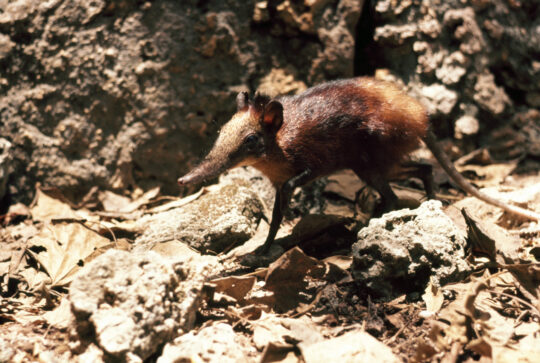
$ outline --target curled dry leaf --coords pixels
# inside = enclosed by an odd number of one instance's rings
[[[202,188],[197,192],[180,199],[155,207],[148,210],[149,213],[160,213],[175,208],[179,208],[190,203],[198,198],[207,191],[207,188]]]
[[[426,310],[433,313],[437,313],[442,307],[444,301],[444,297],[440,288],[432,282],[431,280],[426,288],[425,292],[422,296],[422,298],[426,304]]]
[[[256,281],[257,280],[255,276],[239,277],[232,276],[228,277],[222,278],[209,281],[216,285],[216,291],[230,296],[240,302],[243,300],[246,295],[253,287]]]
[[[30,210],[32,217],[34,221],[49,221],[52,219],[58,219],[62,218],[67,219],[79,219],[80,215],[67,204],[58,199],[53,198],[38,188],[36,191],[36,196],[33,205]]]
[[[528,264],[515,264],[503,265],[502,267],[509,271],[519,282],[519,288],[524,296],[531,300],[532,305],[536,307],[536,312],[540,317],[540,263],[532,263]]]
[[[480,221],[474,218],[469,214],[467,209],[463,208],[461,211],[467,225],[467,230],[470,243],[472,247],[473,253],[478,254],[487,255],[492,262],[507,263],[513,263],[519,261],[519,252],[521,249],[521,243],[520,239],[507,233],[505,229],[489,221]]]
[[[305,278],[311,276],[321,276],[325,269],[325,264],[316,259],[306,255],[298,248],[293,248],[284,254],[277,260],[269,266],[268,273],[266,277],[266,288],[274,293],[276,309],[282,311],[288,311],[295,308],[301,302],[300,294],[306,290],[308,284]]]
[[[333,255],[328,257],[323,260],[324,262],[329,263],[335,265],[343,270],[348,270],[351,266],[353,262],[353,258],[350,256],[337,255]]]
[[[468,212],[466,208],[462,208],[461,211],[467,225],[467,231],[470,243],[471,243],[473,251],[474,252],[487,255],[491,261],[496,262],[496,251],[495,242],[487,233],[479,222],[471,217]]]
[[[153,199],[159,194],[160,188],[156,187],[151,189],[138,198],[134,200],[124,196],[116,194],[110,191],[104,191],[99,194],[99,199],[103,206],[106,212],[129,213],[133,212],[137,210],[142,206],[148,203]]]
[[[63,297],[59,305],[53,310],[46,312],[43,317],[49,325],[53,326],[59,329],[63,329],[68,328],[71,316],[70,302],[67,297]]]
[[[38,252],[29,251],[43,267],[51,279],[50,285],[54,286],[63,286],[68,284],[72,280],[73,276],[80,268],[88,257],[98,248],[103,247],[109,244],[111,241],[79,223],[57,223],[55,224],[46,224],[39,234],[29,240],[29,246],[38,247]]]
[[[506,177],[512,173],[520,160],[514,160],[504,163],[500,163],[488,165],[472,165],[460,166],[456,165],[456,169],[461,173],[469,176],[474,175],[474,183],[481,187],[498,186]]]

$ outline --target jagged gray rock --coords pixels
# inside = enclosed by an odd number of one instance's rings
[[[229,247],[246,241],[254,235],[264,210],[263,203],[246,182],[241,180],[235,180],[231,182],[225,182],[217,185],[196,200],[183,207],[141,218],[137,223],[144,232],[135,241],[137,250],[149,250],[157,243],[173,240],[181,241],[202,252],[212,251],[218,253]]]
[[[230,325],[223,323],[218,323],[214,325],[206,327],[197,332],[190,332],[165,345],[162,355],[157,359],[157,363],[187,362],[194,361],[216,362],[231,363],[246,363],[254,360],[248,359],[247,352],[243,351],[242,347],[239,343],[239,338]]]
[[[358,283],[367,287],[371,294],[382,297],[391,297],[397,294],[423,290],[431,278],[435,283],[443,284],[463,278],[472,269],[465,260],[466,235],[441,211],[441,201],[431,200],[423,203],[418,209],[413,210],[405,209],[388,213],[379,218],[371,220],[368,226],[358,232],[358,241],[352,247],[353,260],[352,273]]]
[[[16,0],[3,3],[0,15],[0,115],[0,134],[14,144],[14,170],[11,184],[14,201],[30,201],[36,181],[60,188],[69,198],[80,198],[94,185],[108,190],[147,189],[159,183],[166,194],[179,193],[176,181],[211,144],[219,125],[229,119],[235,109],[235,97],[238,91],[254,91],[273,74],[279,77],[273,81],[279,85],[284,78],[293,77],[290,82],[311,84],[331,78],[353,76],[356,25],[360,16],[362,3],[356,0],[312,1],[310,5],[298,7],[288,1],[231,0],[187,1],[166,0],[118,2],[114,1],[56,0],[43,2]]]
[[[130,357],[144,360],[156,352],[160,345],[188,331],[193,327],[196,312],[201,302],[203,285],[214,267],[214,260],[209,257],[166,259],[151,251],[143,254],[134,254],[123,251],[111,250],[98,257],[81,270],[70,286],[69,298],[72,314],[71,333],[79,343],[73,348],[76,353],[95,356],[97,351],[102,350],[107,356],[123,361]],[[87,352],[86,347],[93,347]]]

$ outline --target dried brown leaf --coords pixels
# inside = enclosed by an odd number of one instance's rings
[[[188,204],[197,199],[209,189],[206,188],[202,188],[197,192],[180,199],[152,208],[147,211],[149,213],[160,213],[175,208],[179,208],[183,206]]]
[[[495,224],[488,221],[480,221],[472,217],[464,207],[461,212],[468,226],[468,236],[474,252],[487,255],[492,262],[509,263],[513,263],[519,261],[519,252],[521,248],[521,243],[520,239],[507,233],[504,229]]]
[[[430,281],[428,285],[425,290],[425,292],[422,296],[422,298],[426,304],[426,310],[433,313],[437,313],[442,307],[444,301],[444,297],[440,288],[431,281]]]
[[[294,346],[287,344],[271,343],[266,346],[263,352],[260,362],[263,363],[275,363],[279,362],[284,363],[298,363],[302,361],[298,358],[294,352]]]
[[[434,356],[437,352],[437,351],[432,345],[427,342],[419,341],[417,346],[415,355],[413,359],[413,362],[424,362],[428,360]]]
[[[536,313],[540,313],[540,263],[531,263],[529,264],[515,264],[503,265],[501,266],[510,272],[520,283],[520,288],[524,289],[523,294],[531,300],[531,302],[536,308]]]
[[[110,191],[104,191],[99,193],[99,199],[103,206],[106,212],[117,213],[131,213],[137,210],[142,206],[148,203],[158,195],[161,187],[156,187],[151,189],[138,198],[133,200],[125,196],[119,195]]]
[[[243,301],[246,295],[253,287],[257,280],[255,276],[239,277],[232,276],[228,277],[217,279],[210,281],[212,283],[216,285],[216,291],[230,296],[240,302]]]
[[[357,192],[361,189],[367,185],[353,172],[349,170],[345,170],[340,172],[332,174],[327,178],[328,182],[324,190],[326,192],[334,193],[349,201],[353,202],[355,201]]]
[[[132,201],[129,197],[117,194],[111,191],[100,191],[98,198],[102,205],[104,211],[109,212],[125,212],[126,207],[128,207]]]
[[[160,254],[167,257],[180,256],[201,256],[200,252],[197,251],[188,245],[180,241],[176,240],[172,240],[168,241],[162,242],[157,243],[151,247],[151,250]]]
[[[343,270],[347,270],[351,267],[353,260],[352,256],[334,255],[326,258],[323,261],[327,263],[331,263],[331,264],[335,265]]]
[[[474,175],[474,183],[481,187],[497,186],[501,184],[507,176],[511,174],[515,169],[519,161],[520,160],[513,160],[508,162],[486,165],[476,165],[456,166],[459,172],[468,176]]]
[[[269,311],[268,307],[261,305],[256,305],[252,304],[240,308],[236,308],[233,306],[228,306],[226,315],[228,311],[232,311],[238,317],[245,319],[252,320],[256,320],[260,319],[263,313]]]
[[[62,286],[68,284],[84,262],[97,248],[107,246],[111,241],[79,223],[57,223],[55,224],[47,224],[38,235],[34,236],[29,242],[29,246],[42,247],[44,251],[34,252],[30,252],[42,266],[50,277],[52,286]]]
[[[67,219],[78,219],[79,215],[72,209],[70,205],[60,200],[50,196],[38,188],[36,191],[36,195],[34,203],[30,210],[32,217],[34,221],[49,221],[52,219],[66,218]]]
[[[320,276],[325,271],[325,265],[320,261],[306,255],[298,248],[293,248],[285,253],[277,260],[269,266],[268,273],[266,277],[266,289],[275,293],[276,308],[281,311],[288,311],[297,306],[301,302],[300,295],[307,288],[306,275],[313,274]]]
[[[71,316],[70,303],[67,297],[63,297],[59,305],[53,310],[47,312],[42,316],[47,322],[50,326],[53,326],[59,329],[64,329],[68,328]]]
[[[470,216],[466,208],[460,209],[467,224],[468,230],[468,234],[469,240],[472,246],[473,252],[480,253],[488,256],[492,262],[496,262],[496,247],[495,242],[484,229],[481,223],[480,223],[475,219]]]

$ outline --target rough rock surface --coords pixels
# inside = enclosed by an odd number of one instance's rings
[[[92,186],[117,190],[147,189],[157,183],[162,185],[164,193],[178,193],[176,179],[190,168],[210,145],[219,125],[227,120],[235,110],[235,96],[238,91],[252,91],[270,82],[294,92],[325,79],[353,76],[355,45],[355,30],[361,11],[362,1],[352,0],[312,1],[308,2],[237,0],[184,1],[54,0],[48,1],[17,0],[0,2],[0,134],[13,144],[14,168],[9,187],[12,200],[30,202],[35,181],[58,187],[69,197],[79,200]]]
[[[306,363],[331,362],[368,362],[397,363],[401,361],[392,351],[389,347],[382,343],[366,332],[360,331],[353,331],[344,334],[338,337],[311,344],[300,343],[299,346]]]
[[[471,269],[465,260],[466,235],[441,211],[441,202],[432,200],[423,203],[418,209],[412,210],[406,209],[388,213],[377,219],[372,219],[367,227],[360,230],[358,234],[358,241],[352,246],[353,260],[352,272],[357,282],[367,287],[372,294],[382,297],[391,297],[397,294],[424,290],[431,277],[435,283],[443,284],[463,278]]]
[[[405,1],[379,0],[374,3],[372,18],[374,25],[374,39],[361,53],[361,58],[373,68],[387,68],[427,105],[438,129],[452,135],[453,130],[445,130],[445,126],[464,116],[478,118],[481,129],[491,130],[494,124],[506,122],[519,108],[538,107],[537,97],[540,85],[540,62],[538,56],[540,45],[540,4],[538,0],[518,2],[500,0],[486,1]]]
[[[254,191],[257,195],[264,203],[267,209],[264,213],[271,213],[266,217],[270,218],[275,196],[275,189],[269,179],[264,176],[260,171],[252,167],[241,167],[237,168],[231,169],[222,175],[219,179],[219,184],[232,183],[244,185],[249,185],[249,188]]]
[[[122,361],[133,355],[142,361],[154,354],[160,345],[189,330],[193,327],[196,312],[200,304],[203,285],[213,266],[211,260],[205,261],[198,259],[184,259],[180,256],[175,260],[167,260],[155,253],[133,254],[124,251],[112,250],[95,259],[82,269],[70,286],[69,298],[73,317],[71,329],[79,344],[77,351],[84,354],[89,346],[92,348],[85,353],[93,355],[101,350],[107,356]]]
[[[230,325],[223,323],[219,323],[202,329],[196,333],[192,331],[177,338],[172,342],[165,345],[162,355],[157,360],[158,363],[199,361],[204,362],[244,363],[252,361],[243,350],[239,342],[239,337]]]
[[[135,240],[138,249],[149,249],[157,243],[173,240],[181,241],[202,252],[212,251],[218,253],[229,247],[246,241],[254,235],[264,210],[263,202],[245,181],[238,179],[232,182],[225,182],[218,185],[210,191],[184,207],[141,218],[137,223],[145,230],[143,234]]]

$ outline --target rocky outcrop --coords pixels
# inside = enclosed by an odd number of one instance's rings
[[[454,125],[455,120],[464,117],[479,122],[482,132],[507,121],[517,110],[538,107],[536,103],[540,78],[540,64],[537,59],[540,48],[539,2],[476,1],[464,2],[456,0],[440,2],[424,2],[379,0],[375,3],[373,12],[374,32],[373,42],[366,48],[363,58],[372,64],[372,68],[388,68],[394,79],[404,82],[411,93],[416,94],[427,106],[438,129],[449,134],[455,133],[458,138],[462,135],[461,126],[446,131],[447,125]]]
[[[509,120],[516,112],[525,112],[540,105],[540,64],[538,60],[540,45],[539,2],[473,1],[465,3],[455,0],[441,2],[330,0],[280,1],[181,1],[53,0],[45,2],[19,0],[1,3],[0,24],[0,134],[11,143],[11,163],[7,191],[13,201],[30,201],[36,182],[60,188],[70,199],[79,200],[91,186],[112,190],[127,191],[161,185],[164,193],[179,193],[175,181],[207,151],[220,125],[228,119],[234,110],[236,92],[261,90],[270,94],[298,92],[318,82],[388,69],[377,74],[402,84],[427,105],[439,134],[464,136],[462,122],[454,128],[455,119],[467,120],[466,139],[474,144],[482,132]],[[511,127],[518,129],[522,126],[516,121]]]
[[[260,86],[292,92],[303,89],[309,84],[331,78],[353,76],[354,32],[361,10],[361,0],[307,1],[301,5],[288,1],[187,1],[159,0],[155,1],[55,0],[44,2],[20,0],[11,2],[0,2],[0,66],[3,70],[0,76],[0,134],[12,143],[13,164],[9,192],[13,201],[30,201],[36,182],[60,188],[72,199],[80,199],[91,186],[116,190],[129,190],[161,184],[165,193],[177,193],[176,178],[189,169],[210,145],[219,125],[227,120],[233,112],[236,93],[241,90],[253,91]]]
[[[466,261],[466,236],[441,209],[441,202],[432,200],[423,203],[418,209],[413,210],[405,209],[384,214],[381,218],[372,219],[368,226],[359,231],[358,240],[352,247],[353,262],[352,271],[356,280],[375,296],[389,298],[404,293],[423,290],[430,280],[441,285],[460,280],[470,272],[471,268]]]

